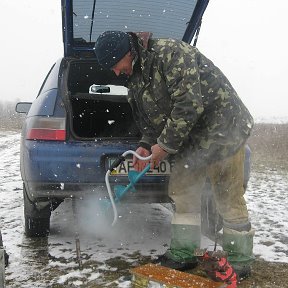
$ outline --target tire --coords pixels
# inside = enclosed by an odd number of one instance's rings
[[[27,237],[45,237],[49,235],[50,227],[50,218],[40,218],[30,217],[26,215],[24,215],[25,219],[25,233]]]
[[[27,237],[44,237],[48,236],[50,229],[50,227],[51,205],[47,205],[44,209],[40,210],[38,210],[35,204],[29,198],[24,184],[23,187],[23,191],[24,207],[25,229],[25,233]]]

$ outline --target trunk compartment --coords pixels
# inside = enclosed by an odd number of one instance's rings
[[[140,133],[133,119],[131,108],[127,100],[127,95],[118,95],[117,90],[117,86],[122,86],[118,88],[122,91],[125,83],[125,77],[116,77],[112,71],[105,71],[100,67],[96,61],[81,61],[71,61],[69,64],[67,87],[69,98],[68,100],[70,109],[70,129],[75,138],[93,139],[98,138],[140,138]],[[89,89],[92,84],[101,85],[116,85],[116,89],[113,90],[109,93],[95,94],[89,93]]]

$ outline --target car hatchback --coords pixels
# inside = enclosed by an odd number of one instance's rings
[[[162,38],[176,38],[190,43],[200,25],[202,16],[209,0],[186,0],[178,1],[156,0],[139,1],[131,0],[112,1],[102,0],[62,0],[62,16],[64,51],[64,56],[53,65],[44,82],[37,97],[33,103],[19,102],[16,107],[17,112],[27,113],[22,132],[20,165],[23,183],[25,230],[27,236],[44,236],[49,232],[51,212],[67,197],[83,197],[87,192],[101,196],[107,195],[105,184],[105,174],[113,160],[127,150],[135,150],[141,136],[133,120],[130,106],[127,101],[127,90],[125,86],[126,76],[117,77],[112,71],[104,71],[97,62],[93,48],[97,37],[105,30],[140,31],[153,32],[153,37]],[[156,202],[168,202],[167,183],[172,163],[165,161],[159,168],[149,172],[142,178],[137,187],[137,193],[128,194],[125,201]],[[112,175],[110,182],[127,183],[127,174],[132,168],[129,158]]]

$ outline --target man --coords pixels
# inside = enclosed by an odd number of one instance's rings
[[[170,39],[153,39],[149,33],[141,37],[137,34],[118,31],[107,31],[100,35],[95,44],[95,52],[98,62],[103,68],[113,70],[117,76],[124,73],[128,76],[127,86],[129,89],[128,100],[132,108],[133,114],[143,136],[136,152],[142,156],[152,155],[151,164],[152,168],[169,155],[174,155],[175,163],[169,184],[169,196],[173,199],[176,209],[172,219],[170,248],[159,260],[160,264],[181,270],[193,268],[197,263],[193,250],[200,246],[201,234],[200,224],[201,192],[208,176],[211,184],[218,211],[223,218],[223,249],[228,252],[228,259],[240,277],[247,277],[250,273],[250,264],[253,259],[253,235],[244,198],[243,177],[244,146],[253,126],[253,119],[224,74],[208,59],[194,47],[181,41]],[[142,170],[147,163],[134,158],[133,164],[137,171]]]

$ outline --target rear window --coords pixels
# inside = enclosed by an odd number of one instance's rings
[[[172,37],[181,40],[184,33],[196,6],[197,0],[179,0],[175,1],[161,0],[147,0],[143,1],[139,0],[73,0],[73,33],[74,43],[94,42],[103,31],[110,30],[118,30],[135,32],[142,31],[146,31],[153,32],[153,37],[165,38]]]

